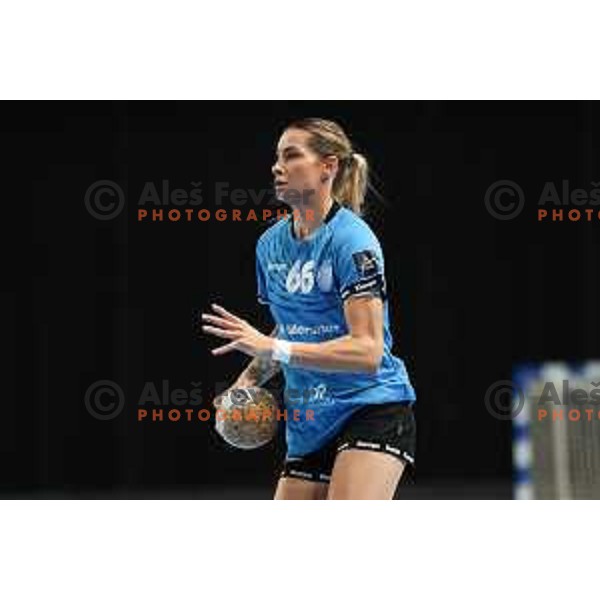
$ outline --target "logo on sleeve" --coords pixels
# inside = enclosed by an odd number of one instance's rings
[[[366,250],[357,252],[352,255],[356,269],[360,277],[368,277],[378,273],[378,262],[375,253],[371,250]]]

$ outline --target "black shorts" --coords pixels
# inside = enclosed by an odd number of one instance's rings
[[[414,403],[407,404],[394,402],[364,406],[355,411],[345,424],[339,435],[321,449],[301,457],[287,457],[280,476],[297,478],[319,482],[329,482],[335,459],[338,453],[347,449],[362,449],[390,454],[405,463],[407,470],[414,472],[416,447],[416,424],[414,412]]]

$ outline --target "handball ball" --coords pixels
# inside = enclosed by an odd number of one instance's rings
[[[219,397],[216,402],[215,427],[220,436],[228,443],[237,448],[246,450],[258,448],[268,443],[275,435],[277,428],[277,402],[269,391],[258,387],[232,389]]]

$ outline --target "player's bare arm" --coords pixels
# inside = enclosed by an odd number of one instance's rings
[[[257,356],[254,357],[235,382],[233,387],[245,387],[260,386],[266,383],[280,371],[281,367],[279,362],[275,361],[269,356]],[[275,337],[278,327],[274,327],[269,337]]]
[[[291,365],[326,372],[376,372],[383,353],[383,337],[382,333],[383,305],[378,297],[369,295],[349,298],[345,303],[344,310],[349,333],[336,339],[318,343],[290,343]],[[214,355],[222,355],[234,350],[242,351],[255,358],[236,383],[236,386],[258,385],[272,377],[279,368],[278,362],[273,360],[272,356],[275,343],[274,331],[270,337],[262,334],[249,324],[218,305],[213,305],[213,309],[220,315],[204,314],[202,319],[214,325],[203,325],[204,331],[231,342],[212,351]]]
[[[350,297],[344,304],[344,313],[349,333],[345,336],[319,343],[292,343],[290,365],[325,372],[377,372],[383,353],[383,305],[380,298],[372,295]]]
[[[237,388],[260,386],[269,381],[280,369],[280,364],[272,359],[271,354],[257,353],[232,385],[226,391]],[[202,315],[204,321],[224,327],[230,326],[232,331],[238,331],[241,337],[248,334],[253,341],[262,340],[263,335],[253,328],[244,320],[236,316],[217,304],[211,304],[212,308],[219,316],[207,314]],[[213,401],[216,407],[220,406],[221,394]],[[203,326],[204,331],[211,333],[214,328],[209,326]],[[273,338],[278,330],[275,325],[269,337]],[[218,354],[222,353],[215,349],[212,354]]]

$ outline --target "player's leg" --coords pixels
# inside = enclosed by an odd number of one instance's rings
[[[327,445],[319,450],[301,457],[287,457],[280,475],[274,499],[299,500],[324,500],[327,496],[327,491],[336,450],[335,446]]]
[[[328,499],[392,499],[406,467],[413,469],[416,444],[416,425],[413,406],[402,403],[393,403],[366,406],[354,413],[345,426],[338,440],[328,493]]]
[[[362,449],[347,449],[338,453],[336,460],[335,460],[328,492],[327,499],[354,499],[389,500],[393,498],[405,466],[402,460],[390,454]]]
[[[315,482],[293,477],[280,477],[277,486],[274,498],[276,500],[324,500],[327,496],[328,483]]]

